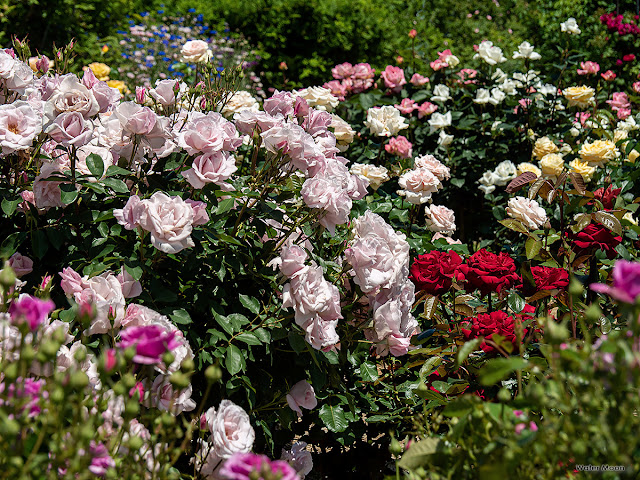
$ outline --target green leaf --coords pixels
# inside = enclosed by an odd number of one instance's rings
[[[101,183],[118,193],[129,193],[129,189],[126,184],[122,181],[118,179],[114,178],[106,178],[102,180],[101,179]]]
[[[324,404],[320,410],[319,415],[326,427],[331,431],[335,433],[339,433],[345,431],[348,425],[348,422],[344,414],[344,412],[341,406],[336,406],[336,407],[326,404]]]
[[[242,331],[242,326],[246,325],[250,323],[248,319],[244,315],[236,313],[232,313],[226,317],[233,327],[235,331]]]
[[[114,165],[112,165],[107,168],[106,176],[120,175],[130,175],[132,172],[123,168]]]
[[[443,415],[450,417],[460,417],[466,415],[472,411],[475,403],[472,398],[466,396],[462,396],[451,402],[447,406],[443,411]]]
[[[288,338],[290,346],[292,347],[294,351],[298,354],[306,350],[306,342],[303,336],[299,334],[292,330],[288,334]]]
[[[192,323],[192,319],[187,311],[183,309],[175,310],[174,309],[173,314],[169,315],[169,316],[173,322],[178,324],[185,325]]]
[[[536,257],[540,251],[542,247],[542,240],[531,237],[526,240],[525,246],[526,258],[530,260]]]
[[[86,164],[88,168],[92,175],[99,179],[103,177],[104,171],[104,164],[103,159],[98,155],[93,153],[88,156],[86,160]]]
[[[231,375],[235,375],[246,367],[245,360],[240,349],[234,345],[230,345],[226,352],[225,365],[226,368]]]
[[[240,303],[246,308],[253,313],[257,315],[260,311],[260,302],[256,298],[252,297],[242,294],[240,294],[239,297]]]
[[[233,198],[227,198],[218,202],[218,206],[216,212],[217,215],[221,215],[227,212],[233,208],[235,203],[235,199]]]
[[[141,278],[143,274],[143,270],[141,266],[138,266],[134,267],[129,265],[125,263],[124,267],[127,272],[132,276],[134,280],[139,281]]]
[[[459,348],[457,354],[456,358],[456,362],[458,366],[462,364],[468,357],[472,352],[478,350],[482,339],[480,338],[476,338],[467,342]]]
[[[8,200],[6,198],[2,200],[1,206],[2,210],[7,216],[11,217],[15,211],[21,199]]]
[[[47,251],[49,246],[47,238],[45,233],[41,230],[37,230],[33,232],[32,239],[32,248],[35,254],[38,259],[42,259]]]
[[[522,233],[528,233],[528,231],[524,225],[519,221],[515,219],[508,218],[503,220],[499,221],[499,223],[508,228],[514,231]]]
[[[77,199],[78,195],[78,191],[75,186],[69,183],[63,183],[59,186],[61,193],[61,201],[66,205],[73,203]]]
[[[221,240],[226,243],[230,243],[235,245],[242,246],[243,244],[238,240],[236,238],[226,234],[221,233],[219,233],[215,236],[220,240]]]
[[[261,345],[261,341],[257,338],[257,336],[250,332],[242,332],[235,337],[236,339],[241,341],[249,345]]]
[[[412,443],[411,447],[407,450],[398,462],[398,466],[403,469],[411,470],[430,463],[429,461],[429,457],[437,452],[440,446],[440,440],[437,438],[426,438],[420,441]]]
[[[508,296],[507,302],[509,307],[514,313],[518,314],[522,312],[525,306],[525,300],[516,293],[513,293]]]
[[[28,234],[25,232],[14,232],[5,238],[0,247],[0,258],[7,258],[13,255],[17,250],[20,244],[27,238]]]
[[[430,375],[434,373],[442,362],[442,358],[438,356],[432,356],[423,364],[421,368],[419,373],[419,377],[422,382],[425,382],[426,378]]]
[[[488,361],[480,371],[479,379],[481,384],[485,386],[492,385],[508,377],[513,372],[525,368],[528,364],[526,360],[520,357],[511,357],[507,358],[497,358]]]
[[[463,187],[465,183],[465,179],[458,179],[454,178],[450,180],[451,184],[459,188],[461,188]]]
[[[356,375],[357,374],[366,382],[373,382],[378,379],[377,367],[373,364],[368,362],[364,362],[356,371]]]

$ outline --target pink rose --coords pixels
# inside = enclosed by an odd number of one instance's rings
[[[125,298],[133,298],[139,296],[142,292],[142,288],[140,282],[135,280],[127,271],[123,266],[120,273],[116,277],[120,283],[122,288],[122,293]]]
[[[410,114],[414,111],[413,110],[417,108],[416,102],[413,100],[408,98],[404,98],[399,105],[394,105],[401,113],[406,115]]]
[[[388,65],[385,69],[381,74],[381,76],[384,80],[385,86],[395,93],[401,92],[402,87],[406,82],[403,69],[399,67]]]
[[[431,205],[425,208],[425,214],[427,227],[430,231],[448,234],[452,234],[456,228],[454,211],[444,206]]]
[[[221,150],[228,151],[234,151],[242,144],[242,140],[239,136],[234,124],[225,119],[223,116],[215,112],[208,112],[206,115],[199,112],[191,112],[187,122],[177,135],[177,142],[181,147],[185,148],[190,155],[194,155],[200,153],[210,153]]]
[[[600,75],[606,81],[611,81],[615,79],[617,75],[612,71],[610,70],[608,70]]]
[[[390,139],[388,144],[384,146],[387,153],[394,155],[398,156],[401,158],[411,158],[412,154],[412,143],[409,142],[405,136],[399,135],[401,136],[394,137]]]
[[[119,224],[123,225],[126,230],[133,230],[139,227],[140,218],[145,208],[141,204],[141,199],[136,195],[132,195],[122,209],[114,209],[113,214]]]
[[[176,331],[169,331],[158,325],[148,325],[146,326],[139,326],[129,327],[120,332],[120,341],[117,345],[120,349],[124,350],[130,347],[135,347],[135,355],[132,360],[136,363],[146,365],[152,365],[160,363],[163,355],[178,346],[179,342],[175,339]]]
[[[41,167],[40,174],[34,179],[33,188],[33,192],[35,204],[37,208],[48,209],[52,207],[64,207],[65,205],[61,199],[61,192],[59,187],[62,182],[56,181],[48,181],[47,178],[56,173],[61,173],[57,165],[50,163],[46,163]]]
[[[612,110],[617,111],[621,109],[626,109],[630,108],[631,104],[630,104],[628,96],[625,92],[613,92],[611,100],[605,101],[611,106]]]
[[[92,92],[100,108],[99,112],[104,113],[114,109],[122,98],[122,95],[117,88],[109,87],[105,81],[98,81],[91,89]],[[88,71],[92,71],[89,68]]]
[[[151,388],[151,399],[154,406],[163,411],[168,411],[176,415],[186,411],[191,411],[195,409],[196,405],[195,401],[191,398],[192,390],[191,384],[186,388],[182,390],[175,390],[170,381],[168,375],[159,375],[155,378]]]
[[[141,201],[141,210],[139,216],[139,225],[145,230],[150,232],[152,243],[155,247],[164,252],[174,254],[186,248],[195,246],[190,236],[193,228],[194,212],[192,207],[178,196],[170,197],[162,192],[155,192],[151,198]]]
[[[315,208],[324,210],[324,215],[320,218],[319,222],[328,229],[332,235],[335,231],[335,226],[347,223],[352,205],[352,201],[347,192],[338,185],[333,180],[322,175],[315,175],[317,176],[307,179],[304,183],[301,190],[301,194],[306,205],[311,208]]]
[[[600,66],[597,62],[588,61],[580,63],[581,68],[576,71],[580,75],[593,75],[597,74],[600,70]]]
[[[365,80],[374,78],[375,71],[368,63],[359,63],[354,66],[352,75],[354,79]]]
[[[39,326],[45,322],[50,312],[55,309],[55,304],[50,300],[45,301],[38,298],[27,295],[22,295],[12,302],[9,308],[9,312],[12,325],[19,325],[23,323],[27,323],[31,331],[35,331]]]
[[[438,106],[432,103],[427,101],[428,102],[424,102],[422,105],[415,107],[418,112],[418,118],[422,118],[435,112],[438,108]]]
[[[58,274],[62,277],[61,286],[68,298],[74,295],[83,291],[87,286],[83,279],[75,270],[70,267],[66,267]]]
[[[633,85],[633,89],[635,92],[640,94],[640,81],[638,82],[634,82]]]
[[[216,151],[200,155],[194,159],[191,169],[182,172],[183,177],[195,188],[202,189],[207,183],[214,183],[221,186],[237,169],[234,157],[225,152]]]
[[[429,82],[429,78],[421,75],[417,73],[414,73],[410,80],[410,83],[415,86],[422,86]]]
[[[353,65],[347,62],[344,63],[336,66],[331,70],[332,74],[335,79],[339,80],[353,76],[355,72]]]
[[[414,163],[415,168],[425,168],[429,170],[441,181],[448,180],[450,177],[450,169],[438,160],[432,155],[427,154],[416,158]]]
[[[32,272],[33,270],[33,260],[26,256],[21,255],[20,253],[16,252],[9,259],[9,264],[17,277],[21,277]]]
[[[157,122],[157,116],[150,108],[139,105],[134,102],[122,102],[114,111],[115,116],[117,117],[125,131],[131,134],[142,135],[146,135],[152,132]]]
[[[250,451],[255,440],[255,432],[250,422],[248,414],[239,406],[228,400],[221,400],[217,413],[213,407],[206,412],[205,416],[208,428],[211,433],[212,449],[215,456],[219,459],[224,459],[228,458],[235,453],[246,453]]]
[[[33,109],[29,103],[19,100],[10,104],[0,105],[0,147],[5,155],[30,148],[35,138],[42,130],[42,117]]]
[[[301,407],[310,410],[316,407],[318,402],[317,401],[313,387],[305,380],[297,382],[291,389],[290,392],[285,396],[289,407],[297,413],[300,418],[302,415]]]
[[[209,220],[207,209],[207,204],[202,201],[197,201],[190,199],[184,201],[191,206],[193,210],[194,214],[193,225],[197,226],[206,224]]]
[[[281,260],[279,267],[283,275],[290,278],[294,276],[303,269],[308,256],[305,250],[296,244],[289,246],[286,245],[282,247],[280,256]]]
[[[48,134],[57,142],[66,145],[82,146],[90,142],[93,134],[93,124],[85,119],[82,114],[76,111],[70,111],[62,113],[56,117],[54,121],[44,132]]]
[[[295,96],[289,92],[281,92],[276,90],[276,92],[269,99],[265,100],[263,105],[264,111],[270,115],[275,116],[279,114],[286,118],[292,116],[294,113]]]
[[[155,88],[149,90],[148,94],[153,100],[164,107],[175,105],[177,99],[176,95],[180,90],[180,86],[177,80],[170,79],[172,80],[165,80],[157,81]]]

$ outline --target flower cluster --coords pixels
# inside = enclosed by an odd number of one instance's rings
[[[374,78],[375,70],[367,63],[361,63],[354,65],[347,62],[336,66],[332,70],[332,74],[335,80],[325,83],[324,87],[330,90],[332,94],[339,98],[339,100],[344,100],[346,96],[357,93],[363,92],[371,88],[374,84]]]

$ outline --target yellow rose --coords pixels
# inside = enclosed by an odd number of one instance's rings
[[[95,62],[88,65],[88,66],[93,72],[97,79],[101,81],[109,81],[109,74],[112,68],[103,63]]]
[[[539,177],[542,173],[540,169],[535,165],[531,163],[527,162],[521,162],[517,167],[517,175],[520,175],[525,172],[531,172],[535,174],[535,175]]]
[[[624,214],[622,218],[624,220],[626,220],[633,224],[633,225],[638,226],[638,220],[633,217],[632,212],[628,212]]]
[[[627,139],[628,137],[628,130],[618,129],[614,131],[614,140],[613,138],[614,143],[616,143],[621,140]]]
[[[129,93],[129,91],[123,81],[119,80],[109,80],[108,82],[107,80],[107,85],[112,88],[114,88],[119,90],[121,94]]]
[[[588,162],[583,162],[578,159],[574,159],[569,165],[572,170],[580,174],[583,178],[585,182],[589,182],[596,170],[596,167],[590,166]]]
[[[634,163],[635,163],[636,159],[640,156],[640,152],[639,152],[635,149],[631,151],[628,156],[628,161]]]
[[[532,152],[534,157],[539,160],[546,155],[549,154],[555,153],[559,151],[558,147],[546,136],[540,138],[536,141]]]
[[[593,88],[585,86],[580,86],[578,87],[570,87],[565,89],[563,93],[565,97],[569,102],[569,106],[576,106],[580,108],[584,108],[590,105],[593,101],[595,92]]]
[[[562,155],[555,153],[550,153],[541,158],[539,163],[542,173],[546,175],[559,176],[562,172],[564,168],[564,160]]]
[[[582,161],[588,162],[591,164],[600,165],[616,158],[617,154],[615,143],[609,140],[597,140],[592,143],[585,142],[579,152]]]

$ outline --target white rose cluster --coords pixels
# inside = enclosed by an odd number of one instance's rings
[[[374,107],[367,110],[367,118],[364,123],[370,130],[373,135],[390,137],[398,134],[401,130],[405,129],[409,126],[398,110],[392,106],[387,105],[380,107]]]
[[[479,181],[479,189],[483,191],[485,194],[489,194],[493,192],[497,186],[505,186],[510,181],[517,177],[517,167],[509,160],[501,162],[494,170],[489,170],[485,172]]]

